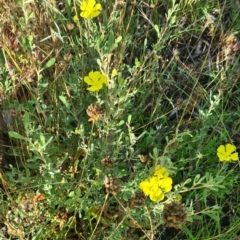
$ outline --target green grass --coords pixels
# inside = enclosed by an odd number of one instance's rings
[[[208,239],[235,240],[240,239],[239,210],[240,178],[239,161],[230,163],[220,162],[217,156],[217,149],[221,144],[232,143],[239,149],[240,114],[239,87],[240,74],[239,69],[240,38],[239,31],[239,6],[229,0],[208,1],[204,0],[194,1],[159,1],[155,0],[133,1],[101,0],[102,10],[98,17],[87,20],[80,17],[80,1],[20,1],[0,1],[0,36],[0,95],[4,118],[9,136],[9,142],[4,142],[6,152],[1,171],[1,184],[0,239],[90,239],[94,240],[147,239],[156,240],[176,239],[204,240]],[[139,183],[148,178],[156,165],[161,165],[168,170],[173,181],[173,188],[165,197],[163,201],[153,202],[140,191]],[[165,205],[174,201],[179,194],[188,217],[181,229],[168,228],[161,214]],[[109,84],[98,92],[89,92],[83,78],[91,71],[100,71],[109,77]],[[101,105],[102,117],[94,122],[89,121],[90,104]],[[147,164],[140,161],[142,155],[147,159]],[[79,15],[79,21],[73,22],[74,15]],[[112,69],[117,69],[117,76],[112,75]]]

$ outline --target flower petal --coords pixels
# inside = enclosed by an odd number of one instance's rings
[[[93,86],[92,91],[100,91],[98,90],[102,89],[102,85],[99,81],[98,83],[96,83],[92,86],[92,88]]]
[[[87,89],[87,90],[93,92],[98,91],[102,88],[101,87],[99,88],[98,86],[94,85],[88,88]]]
[[[94,11],[98,11],[102,10],[102,8],[101,4],[96,4],[94,8]]]
[[[103,74],[100,75],[100,80],[101,82],[106,84],[107,86],[108,84],[108,80],[107,76],[106,76]]]
[[[166,192],[167,192],[171,191],[172,187],[172,180],[169,176],[168,178],[166,178],[162,180],[159,181],[159,187],[165,191]]]
[[[166,168],[162,167],[158,165],[154,168],[154,176],[157,176],[159,178],[163,178],[168,177],[169,173],[167,172]]]
[[[238,153],[235,153],[231,154],[231,160],[235,161],[239,160]]]
[[[229,161],[231,160],[230,155],[231,153],[226,152],[225,146],[224,145],[220,145],[217,150],[217,154],[219,158],[220,161]]]
[[[85,82],[89,85],[93,85],[94,83],[91,78],[90,78],[87,76],[84,77],[84,82]]]
[[[80,6],[81,11],[82,11],[80,15],[82,17],[86,19],[91,19],[89,18],[95,17],[99,15],[101,10],[102,10],[102,8],[101,4],[96,4],[96,1],[94,0],[85,0],[85,2],[84,0]]]
[[[154,176],[150,178],[149,177],[149,181],[150,181],[152,185],[158,185],[158,178]]]
[[[217,156],[219,157],[219,161],[225,161],[226,159],[226,155],[223,154],[219,152],[217,152]]]
[[[226,144],[226,152],[229,156],[232,152],[236,151],[236,147],[234,145],[230,144]]]
[[[87,6],[87,1],[83,1],[81,5],[80,4],[80,8],[82,11],[86,10]]]
[[[88,76],[85,76],[84,78],[84,82],[85,82],[89,85],[91,86],[87,89],[90,91],[98,91],[103,88],[103,84],[108,84],[108,80],[107,76],[103,75],[101,72],[97,71],[93,71],[89,72]]]
[[[224,145],[220,145],[217,150],[218,153],[225,154],[226,150],[225,152],[225,148]]]
[[[155,192],[151,192],[149,197],[151,197],[149,198],[153,201],[160,201],[164,199],[164,195],[162,191],[159,189],[157,189],[159,190]]]
[[[139,185],[140,189],[144,192],[145,195],[149,196],[149,198],[153,201],[160,201],[164,199],[164,192],[168,192],[171,191],[172,187],[172,178],[168,177],[169,173],[167,172],[166,168],[160,166],[156,166],[154,170],[155,170],[154,174],[149,178],[146,180],[142,181]]]
[[[114,76],[112,77],[117,76],[118,73],[116,69],[114,68],[112,71],[112,76]]]
[[[80,16],[86,19],[92,18],[91,17],[90,13],[91,14],[89,11],[88,11],[85,11],[81,12]]]
[[[100,13],[100,11],[93,11],[95,12],[91,12],[90,17],[97,17]]]
[[[101,74],[99,71],[94,71],[96,72],[91,71],[89,74],[89,76],[94,82],[98,82],[99,78],[100,80]]]
[[[146,196],[148,196],[151,192],[152,184],[147,180],[142,181],[139,185],[140,189],[143,191]]]
[[[94,6],[96,3],[96,1],[94,0],[85,0],[85,2],[84,0],[80,6],[80,9],[83,11],[88,10],[86,11],[92,10]]]
[[[95,17],[99,15],[101,10],[102,9],[101,4],[96,4],[92,10],[91,13],[91,17]]]

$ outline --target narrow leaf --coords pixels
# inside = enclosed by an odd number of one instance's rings
[[[44,66],[42,70],[44,70],[52,66],[55,62],[55,58],[51,58]]]
[[[24,118],[24,125],[27,126],[28,126],[30,122],[30,118],[29,113],[25,113]]]
[[[26,137],[23,136],[18,133],[13,131],[9,131],[8,134],[9,132],[10,137],[23,140],[26,140]]]

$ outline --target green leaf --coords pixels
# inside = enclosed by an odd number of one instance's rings
[[[101,35],[97,40],[96,44],[96,48],[99,49],[100,49],[102,43],[104,39],[104,35]]]
[[[39,83],[39,86],[45,88],[49,85],[49,82],[42,82],[44,83]]]
[[[157,148],[154,148],[153,151],[153,156],[154,158],[158,158],[158,156],[159,152]]]
[[[70,107],[68,100],[67,102],[67,97],[63,95],[60,95],[59,98],[64,105],[68,108]]]
[[[71,14],[72,13],[71,9],[72,11],[71,7],[72,5],[71,0],[67,0],[65,1],[66,3],[67,10],[68,18],[71,18]]]
[[[130,124],[131,123],[132,115],[128,115],[128,124]]]
[[[197,174],[194,179],[194,184],[196,184],[200,178],[201,177],[200,174]]]
[[[41,75],[40,73],[38,76],[38,81],[40,81],[43,77],[42,73]]]
[[[216,215],[215,214],[210,212],[208,212],[204,213],[214,220],[218,222],[220,221],[220,217]]]
[[[25,113],[24,116],[24,125],[27,126],[29,125],[30,121],[29,113]]]
[[[52,155],[58,152],[59,150],[59,148],[57,147],[53,147],[48,149],[47,150],[48,155]]]
[[[121,43],[122,37],[123,36],[119,36],[115,41],[115,42],[117,45],[120,41]]]
[[[45,146],[45,138],[43,134],[41,132],[39,135],[41,145],[44,146]]]
[[[124,124],[124,120],[121,120],[118,124],[118,126],[122,126]]]
[[[55,58],[51,58],[44,66],[42,70],[44,70],[52,66],[55,62]]]
[[[158,25],[154,25],[154,28],[157,33],[157,37],[159,38],[160,37],[160,33],[159,26]]]
[[[26,20],[22,17],[19,18],[19,23],[23,26],[27,25],[26,24],[25,21]]]
[[[8,134],[9,132],[10,137],[23,140],[27,140],[27,138],[23,136],[18,133],[13,131],[9,131]]]
[[[183,185],[185,185],[191,182],[192,180],[190,178],[186,180]]]
[[[111,30],[109,33],[108,40],[108,51],[111,52],[113,48],[114,44],[114,34]]]

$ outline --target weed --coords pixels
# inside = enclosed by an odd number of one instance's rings
[[[228,0],[210,1],[178,0],[158,1],[154,0],[138,1],[99,0],[69,1],[11,1],[0,2],[1,33],[0,46],[0,124],[1,194],[0,235],[2,239],[136,239],[239,239],[239,234],[239,126],[239,54],[240,50],[239,29],[239,4]]]

